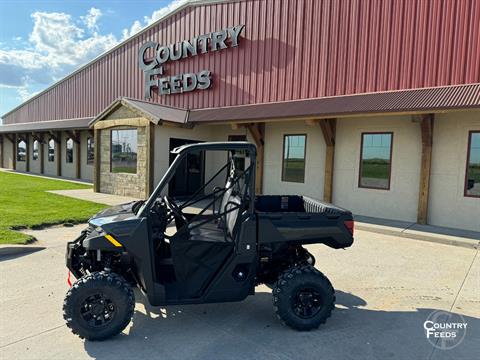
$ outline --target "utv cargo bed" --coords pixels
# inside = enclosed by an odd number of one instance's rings
[[[327,203],[303,196],[290,195],[286,196],[280,195],[263,195],[256,198],[255,207],[258,220],[258,235],[259,243],[265,243],[288,242],[292,244],[303,244],[322,243],[333,248],[345,248],[351,246],[353,242],[353,218],[351,212]]]

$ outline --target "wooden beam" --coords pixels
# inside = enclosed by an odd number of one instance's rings
[[[113,127],[122,126],[126,127],[130,126],[130,127],[134,126],[135,127],[146,126],[150,124],[152,122],[147,119],[146,119],[142,117],[138,118],[131,118],[123,119],[105,120],[99,121],[94,125],[95,130],[100,129],[105,129]]]
[[[418,203],[417,222],[420,224],[426,224],[428,220],[428,209],[429,191],[431,167],[432,153],[433,138],[434,114],[426,114],[421,116],[420,124],[422,143],[422,153],[420,174],[419,195]]]
[[[3,135],[12,143],[16,142],[15,141],[15,135],[5,134]]]
[[[333,185],[334,163],[335,144],[336,128],[336,119],[320,119],[318,122],[321,128],[324,138],[326,145],[326,153],[324,175],[324,195],[323,197],[324,201],[331,203],[333,198]]]
[[[319,124],[320,120],[318,119],[306,119],[305,122],[306,125],[311,126],[317,126]]]
[[[101,134],[101,130],[97,128],[95,128],[94,133],[94,192],[100,192],[100,163],[101,165],[100,150],[101,143],[100,138]]]
[[[147,165],[145,180],[145,195],[146,197],[150,196],[154,189],[154,157],[155,149],[154,151],[155,139],[155,124],[151,123],[145,127],[146,131],[146,139],[147,143],[146,152],[147,150],[146,159],[146,167]]]
[[[263,188],[263,177],[264,155],[264,143],[265,125],[262,123],[253,123],[246,126],[255,143],[257,148],[256,171],[256,176],[255,191],[257,195],[262,194]]]
[[[334,119],[321,119],[318,123],[320,126],[327,146],[334,146],[335,144],[335,140],[336,120]]]

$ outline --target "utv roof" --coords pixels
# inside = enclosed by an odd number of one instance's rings
[[[185,151],[200,150],[224,150],[228,151],[233,150],[247,150],[252,154],[256,154],[256,148],[254,144],[244,141],[230,141],[226,142],[207,142],[191,144],[183,145],[179,147],[175,148],[170,152],[173,154],[178,154]]]

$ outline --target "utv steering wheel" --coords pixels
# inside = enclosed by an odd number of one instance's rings
[[[179,207],[172,198],[168,196],[164,196],[164,200],[169,209],[171,210],[174,215],[176,223],[178,222],[177,227],[177,229],[185,225],[188,221],[187,219]]]

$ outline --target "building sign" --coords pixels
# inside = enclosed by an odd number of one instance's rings
[[[185,58],[238,46],[240,34],[244,28],[244,25],[239,25],[229,28],[195,37],[190,40],[185,40],[166,46],[150,41],[143,44],[140,49],[138,54],[139,64],[144,73],[144,97],[150,99],[152,89],[156,89],[160,95],[175,94],[189,92],[198,89],[202,90],[210,88],[212,82],[210,70],[202,70],[197,73],[188,73],[166,76],[164,66],[167,62],[180,60]],[[153,58],[147,59],[145,55],[149,51],[154,54]]]

